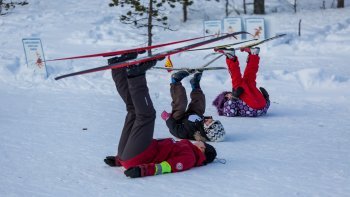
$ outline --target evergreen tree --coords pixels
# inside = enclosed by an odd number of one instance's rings
[[[15,1],[0,0],[0,15],[5,15],[7,14],[9,10],[13,9],[18,5],[19,5],[23,6],[28,4],[29,3],[25,0],[26,1],[17,1],[13,2]]]
[[[225,4],[225,16],[228,17],[232,11],[234,11],[238,14],[236,15],[240,15],[239,11],[235,9],[233,5],[230,4],[230,0],[223,0]],[[215,0],[216,2],[220,2],[220,0]],[[230,12],[230,5],[232,9]],[[210,1],[212,0],[208,0],[206,1]]]
[[[168,18],[163,11],[166,10],[165,5],[169,5],[169,7],[174,8],[176,0],[150,0],[146,3],[142,3],[145,1],[135,0],[113,0],[109,5],[111,7],[115,6],[123,8],[129,7],[130,9],[124,14],[120,15],[120,21],[125,24],[130,24],[138,28],[147,28],[148,46],[152,46],[152,39],[153,35],[152,31],[154,27],[158,27],[163,28],[168,30],[172,30],[168,22]],[[151,50],[149,50],[147,55],[151,55]]]

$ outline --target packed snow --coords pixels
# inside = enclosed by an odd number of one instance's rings
[[[290,1],[275,0],[266,2],[267,15],[252,15],[250,6],[248,14],[238,16],[243,18],[264,17],[268,29],[267,38],[283,32],[288,34],[284,37],[261,45],[261,60],[257,83],[268,90],[272,103],[266,116],[255,118],[230,118],[218,116],[211,102],[222,91],[231,89],[231,82],[227,70],[208,71],[203,74],[201,85],[207,99],[206,115],[212,115],[223,123],[227,134],[225,142],[211,143],[217,148],[218,158],[227,160],[225,164],[215,162],[203,167],[197,167],[185,172],[133,179],[127,178],[123,173],[123,168],[110,168],[102,160],[108,155],[115,155],[125,115],[125,106],[117,93],[109,70],[67,78],[57,81],[53,79],[59,75],[104,65],[107,58],[96,58],[51,62],[47,62],[48,78],[43,77],[27,67],[21,38],[41,38],[46,59],[50,59],[118,50],[146,45],[145,29],[137,29],[120,23],[118,19],[121,9],[108,7],[109,0],[97,1],[88,0],[80,1],[50,1],[30,0],[28,5],[16,8],[10,13],[0,17],[0,104],[0,196],[299,196],[350,196],[350,71],[349,67],[350,41],[350,5],[347,0],[343,9],[330,8],[332,0],[326,1],[326,9],[320,9],[322,3],[316,0],[300,2],[298,12],[294,13]],[[177,31],[155,30],[154,44],[202,36],[203,20],[224,18],[224,3],[204,2],[197,0],[191,8],[188,23],[181,23],[181,15],[168,10],[171,23]],[[163,110],[171,111],[169,87],[171,73],[161,70],[149,70],[147,74],[148,85],[157,113],[155,138],[172,137],[160,115]],[[210,51],[186,52],[170,56],[175,67],[198,67],[209,61],[210,57],[203,59]],[[237,52],[243,71],[247,54]],[[221,58],[210,66],[225,66],[225,59]],[[187,78],[182,81],[189,93],[191,89]],[[298,36],[298,23],[301,18],[301,37]],[[155,52],[173,48],[181,45],[161,48]],[[164,60],[156,65],[164,66]]]

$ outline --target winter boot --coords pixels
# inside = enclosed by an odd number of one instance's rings
[[[251,50],[251,54],[254,55],[259,55],[260,49],[259,47],[254,47],[249,50]]]
[[[202,75],[202,71],[197,71],[194,75],[192,79],[190,81],[190,85],[191,83],[192,90],[198,89],[202,89],[200,87],[200,82]]]
[[[250,48],[249,47],[245,48],[241,48],[242,53],[243,51],[253,55],[259,55],[260,49],[259,47],[254,47]]]
[[[104,160],[104,162],[108,165],[112,167],[120,167],[121,165],[119,161],[117,160],[115,156],[107,156]]]
[[[188,76],[189,76],[189,72],[185,71],[186,70],[182,70],[177,72],[173,74],[172,73],[171,79],[171,83],[175,83],[179,82],[184,78]]]
[[[259,88],[264,97],[266,101],[269,101],[269,95],[265,88],[261,87]]]
[[[136,53],[127,53],[125,54],[124,54],[118,57],[109,58],[108,61],[108,65],[114,64],[130,60],[137,58],[138,54]]]
[[[151,60],[153,61],[144,62],[139,64],[133,65],[131,65],[128,67],[126,69],[128,77],[129,78],[131,78],[143,75],[147,72],[146,71],[156,65],[157,61],[158,60]]]

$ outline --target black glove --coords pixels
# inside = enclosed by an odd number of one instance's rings
[[[104,162],[108,165],[112,167],[115,167],[116,165],[116,157],[114,156],[107,156],[104,160]]]
[[[137,52],[130,52],[132,53],[128,53],[122,54],[120,58],[124,61],[132,60],[133,59],[137,58],[138,54]]]
[[[239,87],[236,89],[232,88],[232,93],[233,97],[239,98],[239,97],[244,91],[245,90],[241,87]]]
[[[142,54],[146,52],[146,50],[142,50],[137,52],[139,53],[137,54]]]
[[[152,60],[145,62],[141,63],[141,64],[146,66],[147,67],[152,67],[156,65],[157,64],[157,60]]]
[[[266,89],[262,87],[259,88],[264,97],[266,101],[269,101],[269,95]]]
[[[136,178],[141,177],[141,168],[139,167],[132,167],[124,171],[124,174],[128,177],[132,178]]]
[[[161,61],[165,59],[165,57],[160,57],[162,58],[158,58],[157,61]]]
[[[114,64],[130,60],[137,58],[138,54],[137,52],[130,52],[132,53],[127,53],[123,54],[120,56],[118,56],[111,58],[108,59],[108,64],[111,65],[109,64]]]

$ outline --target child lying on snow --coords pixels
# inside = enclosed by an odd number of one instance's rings
[[[124,174],[128,177],[134,178],[161,174],[173,172],[180,172],[196,166],[201,166],[212,162],[216,156],[216,151],[214,147],[204,142],[197,142],[194,144],[188,140],[176,141],[170,138],[158,140],[153,139],[154,129],[156,114],[152,101],[149,94],[145,73],[150,68],[156,65],[156,60],[124,68],[112,69],[112,76],[119,94],[125,103],[127,112],[119,143],[117,156],[107,156],[103,161],[108,165],[113,167],[118,166],[122,166],[126,168]],[[109,59],[109,64],[125,61],[136,58],[137,54],[132,53]]]
[[[200,81],[202,76],[202,72],[197,71],[193,77],[190,81],[192,89],[190,96],[191,100],[189,104],[187,98],[185,89],[181,82],[182,79],[190,75],[188,71],[183,70],[175,73],[171,76],[170,92],[172,99],[172,111],[170,114],[163,110],[162,117],[165,120],[171,134],[178,138],[183,139],[195,140],[204,142],[209,141],[223,141],[225,136],[225,131],[223,126],[219,120],[213,120],[211,116],[204,116],[206,105],[205,96],[200,86]]]
[[[218,95],[213,102],[213,104],[217,109],[219,115],[224,116],[232,117],[236,116],[249,117],[255,117],[260,116],[266,114],[268,109],[270,105],[269,95],[266,90],[261,86],[259,91],[256,86],[256,75],[258,71],[260,58],[258,55],[260,50],[257,46],[256,48],[245,48],[241,50],[247,52],[248,52],[247,66],[246,66],[243,77],[242,76],[240,71],[239,62],[234,50],[225,50],[221,49],[216,51],[226,55],[226,61],[231,78],[232,82],[232,92],[225,91]]]

